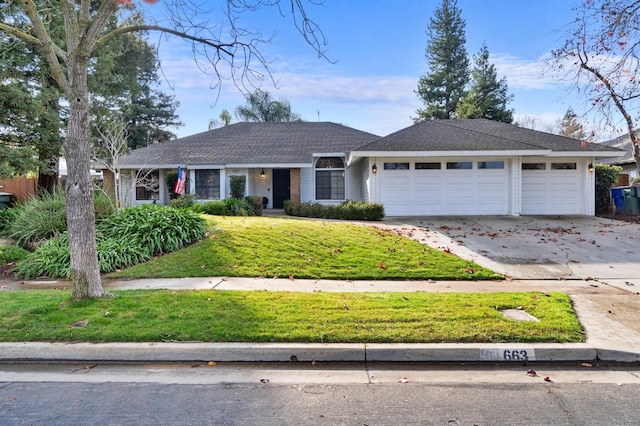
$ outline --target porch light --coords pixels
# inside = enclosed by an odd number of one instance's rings
[[[593,173],[594,172],[594,168],[593,163],[589,163],[588,168],[589,173]]]
[[[373,174],[376,174],[377,172],[377,166],[378,165],[374,164],[372,165],[372,169],[371,169]]]
[[[261,173],[260,175],[261,179],[265,179],[266,178],[266,174],[265,173],[264,168],[261,169]]]

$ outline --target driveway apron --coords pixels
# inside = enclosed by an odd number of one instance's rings
[[[596,217],[578,216],[559,217],[533,216],[475,216],[471,217],[399,217],[387,218],[383,221],[390,227],[431,247],[448,250],[459,257],[470,260],[514,279],[566,279],[633,280],[640,281],[640,225]]]

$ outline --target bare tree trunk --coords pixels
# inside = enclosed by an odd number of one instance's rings
[[[73,300],[78,300],[105,296],[100,277],[95,234],[95,219],[93,185],[89,169],[91,154],[87,74],[88,62],[86,58],[70,58],[68,71],[70,79],[75,90],[75,97],[69,100],[70,106],[66,138],[63,148],[67,162],[68,174],[66,183],[67,213],[73,287],[72,294]]]

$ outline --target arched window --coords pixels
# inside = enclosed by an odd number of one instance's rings
[[[315,164],[316,196],[316,200],[345,200],[345,164],[343,159],[339,157],[319,157]]]

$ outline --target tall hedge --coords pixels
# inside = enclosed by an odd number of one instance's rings
[[[610,212],[611,199],[610,190],[617,181],[619,175],[623,168],[617,166],[602,164],[596,164],[595,171],[595,205],[596,213],[606,213]]]

